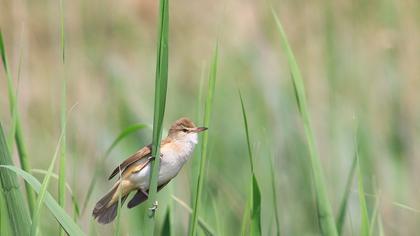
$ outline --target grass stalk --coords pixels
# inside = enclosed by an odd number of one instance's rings
[[[189,235],[194,236],[196,235],[197,226],[199,211],[201,196],[204,180],[206,161],[208,153],[208,132],[204,132],[202,136],[201,149],[201,157],[200,161],[198,178],[197,183],[194,190],[195,192],[195,197],[193,201],[193,210],[190,224]],[[204,120],[203,125],[210,129],[210,122],[212,111],[216,80],[217,71],[218,55],[218,40],[217,42],[214,51],[210,69],[209,77],[209,81],[205,106]]]
[[[7,142],[9,149],[10,154],[12,155],[13,153],[13,146],[16,134],[17,114],[17,106],[14,106],[12,111],[11,124],[11,129],[8,137]],[[16,105],[18,102],[19,95],[18,91],[20,79],[22,63],[22,48],[20,48],[19,59],[18,69],[16,91],[15,90],[16,98]]]
[[[43,202],[47,207],[56,219],[64,229],[68,235],[73,235],[77,236],[81,235],[85,235],[75,221],[66,213],[64,209],[61,208],[57,202],[47,190],[45,193],[45,198],[43,198]],[[11,165],[0,165],[0,168],[2,168],[10,170],[17,174],[24,179],[35,192],[40,193],[41,191],[41,183],[33,176],[27,172],[21,169]],[[22,234],[23,235],[29,235],[29,231],[27,234]],[[4,171],[0,171],[1,174]],[[18,227],[21,227],[20,223]]]
[[[153,209],[155,206],[157,195],[158,180],[160,161],[160,145],[162,133],[164,113],[165,109],[167,88],[168,72],[168,48],[169,14],[169,5],[168,0],[160,0],[159,13],[158,40],[157,59],[156,71],[155,86],[154,109],[153,134],[152,141],[152,160],[151,165],[149,189],[149,197],[146,204]],[[145,235],[154,235],[155,221],[155,210],[151,210],[145,217]]]
[[[7,208],[5,200],[3,196],[2,189],[0,192],[0,235],[12,235],[12,231],[13,232],[10,226],[10,222],[9,221]]]
[[[63,68],[64,72],[61,83],[62,83],[61,92],[61,129],[63,134],[62,139],[60,146],[59,174],[58,189],[58,202],[61,207],[65,209],[65,204],[66,198],[65,191],[66,185],[65,187],[66,179],[66,160],[67,146],[66,148],[67,142],[67,123],[66,118],[67,104],[66,106],[67,98],[67,87],[65,61],[65,38],[64,17],[64,13],[63,0],[59,0],[60,10],[60,15],[61,31],[60,31],[62,59]],[[60,226],[60,235],[63,236],[64,232]]]
[[[1,29],[0,30],[0,52],[3,63],[3,66],[6,74],[7,80],[9,103],[11,113],[14,114],[16,132],[15,139],[18,151],[19,158],[20,164],[23,170],[27,171],[31,170],[30,169],[29,161],[23,135],[22,127],[18,110],[17,98],[15,93],[11,72],[9,69],[5,47]],[[27,199],[28,204],[29,208],[31,214],[33,214],[35,203],[35,198],[34,194],[29,185],[25,183]]]
[[[12,232],[17,235],[29,235],[31,222],[29,214],[24,204],[22,204],[24,198],[22,194],[19,189],[19,184],[17,180],[17,176],[13,172],[5,170],[0,170],[0,181],[2,190],[2,194],[4,198],[5,202],[6,209],[4,211],[8,213],[8,221]],[[6,142],[1,123],[0,124],[0,165],[13,165],[8,148]],[[3,218],[6,218],[6,216],[0,216]],[[3,223],[3,219],[1,220]]]
[[[276,230],[276,234],[274,235],[280,236],[281,233],[280,228],[280,222],[278,210],[278,200],[276,188],[276,177],[274,169],[274,162],[272,154],[270,159],[271,165],[270,170],[271,182],[272,192],[274,213],[275,219]]]
[[[375,222],[378,221],[380,208],[380,194],[377,194],[375,200],[375,206],[371,216],[370,222],[369,235],[374,235],[375,226]]]
[[[248,197],[246,202],[246,206],[243,212],[241,226],[241,236],[247,236],[248,234],[247,235],[248,226],[250,222],[250,213],[249,209],[251,208],[251,204],[250,203],[251,199],[252,198]],[[249,195],[251,195],[250,193]]]
[[[204,87],[205,83],[204,82],[206,78],[205,68],[205,64],[203,62],[201,69],[200,81],[199,85],[198,100],[197,98],[196,120],[202,120],[203,113],[203,99]],[[194,157],[192,158],[191,171],[191,189],[194,189],[197,184],[198,177],[200,165],[201,146],[197,145],[195,149]],[[191,191],[190,196],[191,205],[195,204],[193,202],[195,198],[196,191]],[[199,137],[199,141],[201,144],[202,140],[202,136]]]
[[[251,191],[250,200],[248,205],[251,218],[250,231],[250,235],[261,235],[261,194],[260,190],[255,173],[254,165],[253,161],[253,157],[250,138],[247,118],[246,111],[241,93],[239,92],[239,96],[241,104],[243,119],[248,151],[248,155],[250,163],[251,171]]]
[[[162,228],[161,235],[164,236],[171,236],[172,234],[171,226],[171,222],[170,218],[171,212],[170,208],[167,208],[166,214],[165,215],[164,222]]]
[[[363,175],[361,171],[360,162],[359,156],[357,159],[357,166],[358,182],[358,186],[359,200],[361,215],[361,224],[360,235],[363,236],[369,236],[369,232],[370,226],[368,212],[363,183]]]
[[[327,195],[326,185],[317,149],[315,139],[310,120],[310,115],[307,106],[304,83],[301,75],[300,70],[292,50],[288,42],[284,29],[273,8],[271,8],[281,40],[281,45],[286,54],[290,70],[298,107],[303,123],[305,133],[310,155],[310,162],[312,170],[318,212],[318,216],[321,232],[324,235],[337,235],[337,230],[334,219],[330,202]]]
[[[32,217],[32,222],[30,235],[33,236],[37,235],[38,227],[39,226],[40,214],[44,200],[45,196],[46,196],[49,183],[50,180],[52,175],[56,160],[57,159],[61,144],[64,135],[63,130],[58,141],[55,152],[50,165],[48,169],[47,173],[44,178],[37,198],[36,206],[34,210],[34,213]]]
[[[353,159],[350,171],[348,175],[347,182],[346,181],[345,191],[340,205],[338,218],[337,219],[337,230],[339,235],[342,235],[342,231],[345,223],[345,221],[347,210],[348,200],[350,195],[356,168],[357,160],[357,154]]]

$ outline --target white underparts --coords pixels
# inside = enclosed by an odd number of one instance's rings
[[[170,144],[166,144],[161,147],[162,158],[160,160],[160,168],[158,180],[158,185],[164,184],[169,181],[177,175],[183,166],[190,157],[193,152],[194,148],[198,141],[197,133],[189,133],[182,139],[173,141],[174,143]],[[129,179],[136,184],[140,188],[144,190],[148,190],[149,186],[150,164],[149,164],[137,173],[133,174]]]

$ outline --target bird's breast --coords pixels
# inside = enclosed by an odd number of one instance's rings
[[[182,167],[192,154],[194,147],[194,143],[184,145],[174,142],[174,143],[163,145],[160,150],[162,155],[160,162],[160,167],[158,181],[158,185],[166,183],[176,176],[178,174]],[[149,189],[150,164],[149,164],[137,173],[135,173],[131,176],[131,180],[136,186],[145,190]]]

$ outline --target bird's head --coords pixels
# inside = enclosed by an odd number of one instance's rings
[[[196,144],[198,142],[197,133],[207,130],[207,128],[205,127],[198,127],[188,118],[181,118],[179,119],[173,123],[169,131],[168,136],[169,137],[178,141],[181,141],[192,142]]]

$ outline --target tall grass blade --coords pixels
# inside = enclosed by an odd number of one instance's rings
[[[290,70],[298,107],[303,123],[310,155],[310,161],[313,174],[314,186],[316,196],[318,215],[322,235],[337,235],[337,231],[332,211],[331,205],[328,198],[325,181],[315,141],[315,138],[311,127],[310,116],[306,102],[305,88],[303,80],[301,75],[300,70],[283,28],[273,8],[271,8],[281,39],[281,45],[286,54]]]
[[[47,172],[42,183],[42,185],[38,195],[36,205],[33,216],[32,217],[31,236],[33,236],[37,235],[39,221],[40,217],[40,213],[42,208],[45,196],[46,196],[49,183],[51,176],[52,176],[55,163],[58,156],[59,151],[63,137],[64,133],[62,132],[57,145],[53,158]]]
[[[276,234],[274,235],[280,236],[281,233],[280,228],[280,222],[278,210],[278,200],[276,188],[276,177],[274,169],[274,162],[272,157],[272,155],[270,159],[271,165],[270,172],[272,188],[273,200],[273,204],[275,220],[276,230]]]
[[[360,161],[359,156],[358,159],[357,164],[358,184],[358,190],[360,207],[361,215],[361,228],[360,235],[363,236],[368,236],[370,227],[369,220],[367,205],[365,197],[365,194],[363,184],[363,176],[361,172]]]
[[[72,218],[66,213],[64,209],[61,208],[57,202],[48,191],[46,191],[44,200],[43,198],[44,203],[60,224],[67,233],[67,234],[72,236],[74,235],[78,236],[81,235],[85,235],[79,227],[76,222],[74,222]],[[23,178],[32,188],[34,190],[38,193],[41,191],[41,183],[37,179],[27,172],[21,169],[14,166],[8,165],[0,165],[0,168],[4,168],[10,170],[14,172]],[[28,233],[23,235],[29,235],[29,228]]]
[[[197,98],[196,120],[202,120],[203,112],[203,98],[204,88],[206,76],[204,62],[201,68],[200,82],[199,85],[198,100]],[[192,162],[191,167],[191,189],[194,189],[197,184],[200,165],[201,146],[196,146],[194,156],[191,161]],[[190,196],[191,205],[195,204],[193,202],[195,198],[196,191],[191,191]],[[202,142],[202,138],[200,135],[199,140],[200,144]]]
[[[349,174],[348,175],[347,181],[346,183],[345,190],[340,206],[339,214],[337,220],[337,230],[339,235],[342,235],[342,232],[345,221],[347,209],[348,201],[350,195],[356,168],[357,160],[357,155],[355,155],[353,159]]]
[[[154,113],[152,147],[152,155],[154,158],[151,163],[149,191],[149,197],[147,201],[147,205],[154,209],[157,196],[158,179],[160,162],[160,143],[162,134],[163,120],[165,109],[167,88],[168,72],[168,48],[169,14],[169,9],[168,0],[160,0],[159,21],[159,32],[158,36],[159,40],[158,44],[155,86]],[[155,221],[155,210],[153,210],[145,217],[146,235],[154,235]]]
[[[201,196],[204,180],[206,161],[208,153],[208,132],[204,132],[202,136],[201,149],[201,156],[197,184],[192,191],[195,191],[195,198],[193,201],[193,210],[190,224],[189,235],[194,236],[197,234],[196,233],[199,211]],[[218,59],[218,42],[217,40],[213,55],[213,58],[211,63],[209,77],[209,81],[206,100],[205,107],[204,119],[203,126],[210,128],[210,122],[212,111],[216,80]]]
[[[248,234],[248,226],[250,223],[250,210],[252,206],[251,207],[250,201],[251,203],[251,199],[249,196],[246,203],[246,207],[244,208],[241,225],[241,236],[247,236]]]
[[[4,202],[7,209],[3,210],[8,213],[8,221],[10,224],[10,228],[14,234],[19,235],[29,235],[31,222],[29,214],[25,206],[22,193],[20,192],[16,174],[10,171],[2,170],[0,172],[0,179],[2,192],[5,202]],[[0,165],[13,165],[12,160],[10,156],[1,124],[0,125]],[[6,216],[2,215],[2,221]]]
[[[65,61],[65,37],[63,0],[59,0],[60,10],[60,18],[61,32],[60,36],[61,40],[62,62],[64,70],[62,81],[61,102],[61,129],[63,134],[62,139],[60,150],[59,170],[58,193],[58,202],[61,207],[65,209],[65,200],[66,202],[65,196],[66,170],[67,136],[67,123],[66,118],[67,104],[66,106],[67,98],[67,87]],[[64,236],[64,231],[60,228],[60,235]]]
[[[381,216],[379,214],[378,219],[378,225],[379,231],[378,235],[381,236],[385,236],[385,234],[384,230]]]
[[[112,143],[107,149],[101,162],[104,162],[109,156],[113,149],[125,138],[129,135],[136,132],[136,131],[149,127],[148,125],[144,124],[133,124],[135,125],[131,125],[120,132],[120,134],[116,137]],[[95,169],[94,175],[89,184],[88,190],[82,207],[82,214],[86,209],[86,208],[96,184],[99,173],[99,167],[103,165],[101,163],[98,168]]]
[[[370,222],[369,235],[374,235],[375,225],[375,223],[377,220],[379,225],[379,217],[380,199],[380,195],[378,194],[375,199],[375,206],[373,212],[371,216]]]
[[[10,154],[12,155],[13,151],[13,145],[15,138],[16,134],[17,116],[17,106],[14,106],[12,109],[11,126],[10,133],[8,137],[7,142],[9,149]],[[15,92],[16,100],[16,104],[18,104],[19,93],[18,92],[19,85],[21,72],[22,62],[22,46],[20,49],[19,58],[18,71],[16,87],[17,87]]]
[[[214,198],[211,198],[211,205],[214,215],[215,220],[216,230],[217,235],[222,235],[222,226],[220,221],[223,219],[222,216],[219,211],[216,203]]]
[[[3,196],[2,189],[0,192],[0,235],[12,235],[13,233],[13,232],[10,226],[10,222],[9,221],[7,208],[5,200]]]
[[[252,179],[252,197],[251,226],[251,235],[261,235],[261,194],[260,190],[255,174],[253,174]]]
[[[8,66],[6,51],[4,43],[1,28],[0,30],[0,53],[3,63],[4,70],[6,73],[8,90],[9,102],[11,113],[15,115],[14,119],[16,119],[16,133],[15,138],[19,156],[20,164],[25,171],[29,171],[30,169],[28,157],[23,135],[18,109],[17,99],[14,92],[12,76]],[[25,184],[27,197],[30,213],[32,214],[34,209],[35,203],[35,197],[33,192],[28,184]]]
[[[256,178],[254,166],[253,161],[253,157],[250,138],[247,118],[246,111],[241,93],[239,90],[239,95],[241,104],[243,119],[246,136],[248,152],[248,155],[250,163],[252,177],[251,182],[251,191],[250,202],[248,211],[250,212],[251,220],[250,231],[250,235],[261,235],[261,195],[258,183]]]
[[[161,235],[164,236],[170,236],[172,235],[171,230],[170,212],[170,208],[168,208],[165,215],[164,223],[163,223]]]

